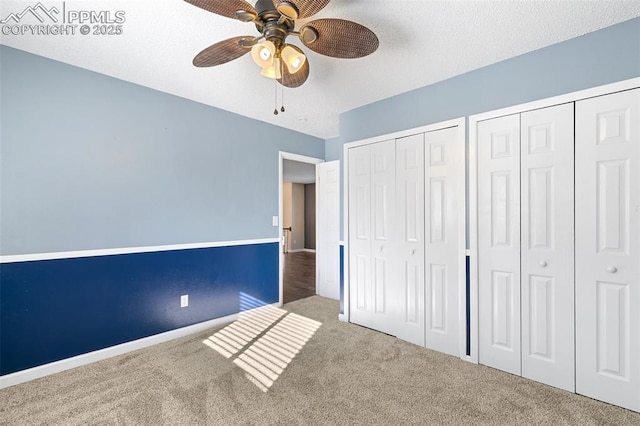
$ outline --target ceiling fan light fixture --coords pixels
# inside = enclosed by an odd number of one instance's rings
[[[261,71],[261,75],[268,78],[273,79],[280,79],[282,78],[280,58],[274,58],[271,65],[266,67],[263,67]]]
[[[280,55],[286,66],[290,74],[294,74],[302,68],[306,60],[306,56],[299,50],[290,45],[286,45],[282,50]]]
[[[252,60],[260,67],[262,76],[274,79],[283,87],[296,88],[305,83],[309,76],[310,62],[305,53],[298,46],[286,43],[287,37],[294,36],[305,46],[316,53],[335,58],[360,58],[368,55],[377,50],[379,43],[377,36],[369,28],[349,20],[333,18],[323,18],[304,23],[297,20],[305,20],[321,11],[332,0],[251,0],[184,0],[189,3],[204,10],[229,18],[252,23],[260,35],[235,37],[224,40],[207,47],[194,57],[193,64],[198,67],[209,67],[221,65],[251,52]],[[302,27],[296,32],[299,23]]]
[[[251,54],[252,58],[256,64],[262,68],[268,67],[272,65],[275,56],[276,50],[275,46],[272,42],[267,40],[261,43],[254,45],[251,49]]]

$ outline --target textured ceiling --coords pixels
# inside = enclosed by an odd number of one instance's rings
[[[640,1],[476,1],[334,0],[318,14],[310,19],[332,17],[352,20],[373,29],[380,41],[380,47],[373,55],[359,59],[337,59],[322,56],[307,49],[297,40],[287,40],[303,47],[309,59],[311,72],[308,80],[301,88],[284,90],[285,113],[274,116],[274,82],[260,76],[259,70],[248,55],[218,67],[202,69],[193,67],[191,60],[202,49],[218,41],[235,36],[257,34],[254,26],[207,12],[180,0],[107,1],[64,1],[64,10],[125,11],[122,35],[67,35],[61,36],[1,35],[0,42],[6,45],[240,114],[255,119],[323,138],[337,137],[339,114],[357,107],[442,80],[487,65],[640,16]],[[37,1],[4,1],[0,2],[0,20],[35,5]],[[46,8],[63,7],[63,1],[41,1]],[[32,17],[24,15],[21,23],[39,23]]]

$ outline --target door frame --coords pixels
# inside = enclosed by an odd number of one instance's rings
[[[460,142],[465,146],[466,138],[466,121],[464,117],[450,120],[368,138],[344,144],[342,164],[343,168],[343,238],[345,242],[343,256],[344,285],[342,297],[343,299],[344,313],[338,316],[341,321],[350,322],[350,307],[349,258],[349,217],[348,213],[349,201],[349,149],[361,146],[393,139],[397,139],[421,133],[425,133],[458,126]],[[459,266],[458,298],[460,334],[459,339],[459,352],[462,359],[466,358],[465,343],[466,335],[465,331],[466,327],[462,327],[466,322],[466,261],[460,261]],[[460,259],[465,259],[468,252],[466,248],[467,223],[465,214],[467,202],[461,204],[459,212],[459,252]],[[465,184],[461,195],[466,201],[467,188]],[[468,157],[465,149],[465,162]]]
[[[325,161],[325,160],[313,157],[281,151],[279,151],[278,164],[279,175],[278,180],[278,236],[279,270],[279,306],[283,306],[283,290],[284,284],[283,280],[284,276],[284,254],[281,248],[283,239],[283,176],[284,160],[288,160],[316,165]],[[316,205],[316,224],[317,222],[317,203]],[[316,275],[317,273],[317,266],[316,268]]]
[[[479,360],[478,345],[479,341],[478,268],[478,199],[477,195],[478,185],[477,175],[478,169],[478,160],[477,151],[478,143],[477,126],[478,122],[514,114],[520,114],[528,111],[545,108],[632,89],[640,87],[640,77],[639,77],[552,97],[512,106],[469,116],[468,127],[469,136],[468,143],[468,208],[469,219],[468,223],[469,237],[470,267],[470,355],[462,357],[462,359],[477,364]]]

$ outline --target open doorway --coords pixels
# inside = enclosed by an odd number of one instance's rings
[[[299,155],[280,152],[280,195],[279,199],[280,209],[280,239],[281,243],[280,258],[280,303],[286,303],[311,296],[316,294],[316,207],[315,203],[316,189],[316,165],[324,160]]]
[[[316,294],[316,251],[315,238],[316,234],[315,223],[315,165],[285,160],[283,179],[283,230],[282,250],[284,254],[283,289],[283,304],[311,296]]]

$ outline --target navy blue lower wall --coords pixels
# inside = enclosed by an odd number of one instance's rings
[[[466,321],[465,325],[466,333],[466,355],[469,356],[471,355],[471,295],[470,278],[471,274],[470,265],[470,256],[465,256],[465,270],[466,274],[465,285],[465,291],[466,295],[465,302],[465,311]]]
[[[340,251],[339,257],[340,261],[340,301],[339,312],[340,314],[344,314],[344,246],[341,244],[339,249]]]
[[[53,260],[0,264],[0,371],[3,375],[224,316],[264,304],[278,302],[278,242],[273,243]],[[181,294],[189,294],[189,307],[180,308]]]

